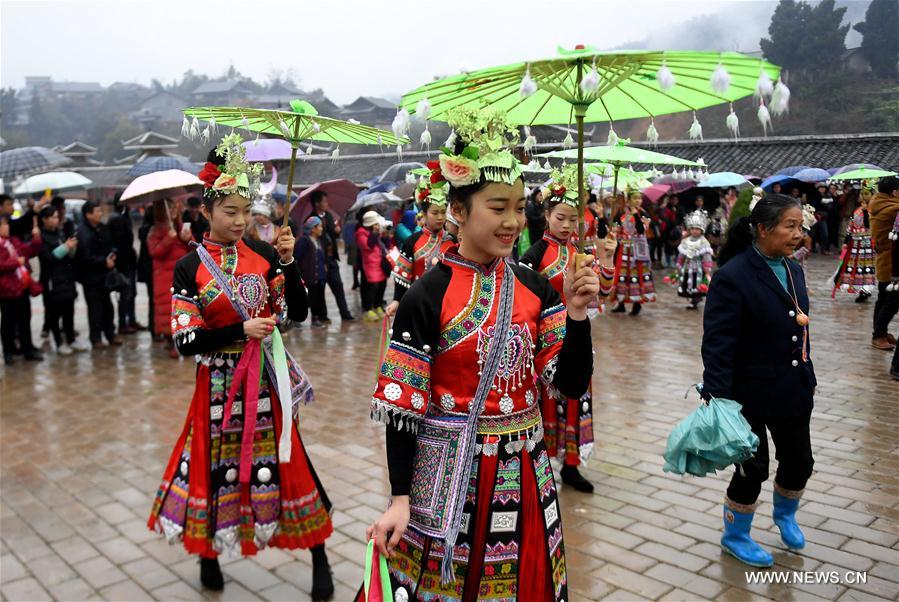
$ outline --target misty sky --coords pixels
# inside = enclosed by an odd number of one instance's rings
[[[360,95],[397,97],[440,74],[554,55],[558,45],[570,47],[581,42],[599,48],[631,47],[709,50],[755,50],[766,31],[776,2],[728,0],[709,1],[529,0],[306,1],[282,2],[259,0],[239,2],[181,1],[48,2],[0,0],[0,86],[22,88],[25,75],[48,75],[59,81],[98,81],[105,85],[121,80],[148,84],[153,77],[169,84],[189,69],[212,76],[221,75],[230,64],[261,83],[277,72],[291,74],[304,89],[321,88],[338,104],[348,103]],[[849,22],[862,21],[867,2],[844,2]],[[852,31],[846,45],[858,45],[857,35]]]

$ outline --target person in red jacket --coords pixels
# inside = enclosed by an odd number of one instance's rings
[[[21,242],[18,238],[10,236],[10,225],[8,217],[0,217],[0,333],[5,363],[10,365],[13,361],[13,357],[20,349],[26,360],[39,361],[43,359],[40,353],[32,344],[30,322],[31,315],[30,302],[30,294],[33,286],[38,286],[33,281],[28,265],[28,259],[37,255],[43,246],[39,228],[35,226],[32,231],[32,240],[27,244]],[[15,340],[18,335],[19,347],[17,350]]]
[[[183,228],[180,218],[181,208],[169,200],[154,203],[154,225],[149,232],[147,243],[153,266],[154,333],[165,337],[169,356],[177,359],[179,355],[172,342],[171,312],[171,289],[173,281],[175,265],[179,259],[190,251],[189,242],[193,237],[189,227]]]

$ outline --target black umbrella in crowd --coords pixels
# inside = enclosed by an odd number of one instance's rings
[[[45,147],[35,146],[28,146],[0,152],[0,178],[6,179],[21,175],[25,175],[41,171],[48,171],[57,167],[72,162],[69,158]]]

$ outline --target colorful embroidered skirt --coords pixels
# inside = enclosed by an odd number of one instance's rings
[[[708,286],[709,282],[705,279],[705,271],[700,257],[693,259],[685,259],[683,266],[679,269],[678,276],[678,287],[677,292],[679,296],[691,298],[704,297],[706,293],[699,290],[700,285]]]
[[[614,296],[616,300],[622,303],[638,303],[655,301],[655,292],[650,259],[637,259],[635,252],[635,246],[633,240],[625,239],[620,241],[618,257],[616,262]]]
[[[478,429],[479,450],[474,459],[463,510],[462,525],[454,552],[455,583],[441,584],[441,565],[444,553],[444,543],[408,527],[389,562],[391,582],[396,600],[450,601],[483,599],[495,602],[512,602],[518,600],[553,602],[568,599],[566,569],[559,508],[552,470],[542,437],[543,429],[537,407],[514,416],[482,417]]]
[[[323,543],[333,530],[330,515],[330,503],[315,473],[296,428],[292,429],[292,450],[290,463],[279,463],[277,456],[281,419],[276,393],[269,390],[268,375],[263,371],[253,445],[250,483],[240,486],[239,477],[243,428],[243,399],[239,394],[233,404],[230,422],[223,426],[224,408],[240,353],[205,355],[197,370],[197,384],[185,424],[165,471],[148,522],[150,528],[164,533],[171,544],[180,539],[188,552],[211,557],[226,550],[237,549],[244,555],[252,555],[267,545],[284,548],[309,548]]]
[[[853,294],[857,294],[862,291],[873,292],[876,286],[875,273],[875,253],[871,243],[870,235],[853,235],[847,244],[834,289],[834,295],[838,289]]]
[[[560,459],[567,465],[577,466],[588,459],[592,453],[594,441],[592,410],[592,387],[579,399],[567,398],[552,386],[544,387],[542,393],[542,413],[544,429],[544,436],[547,453]]]

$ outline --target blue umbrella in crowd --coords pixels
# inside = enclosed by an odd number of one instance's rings
[[[187,172],[193,175],[197,175],[201,168],[196,164],[182,157],[166,156],[153,156],[145,159],[137,163],[128,170],[127,177],[137,177],[151,173],[175,169]]]
[[[796,181],[791,176],[783,175],[774,175],[769,177],[762,181],[761,186],[765,191],[770,192],[772,187],[775,183],[780,183],[783,187],[787,181]]]
[[[735,187],[749,184],[748,180],[743,175],[732,172],[719,172],[710,174],[708,178],[700,182],[697,186],[705,188],[724,188],[733,186]]]
[[[832,176],[826,170],[818,168],[807,168],[793,174],[793,178],[802,182],[809,183],[823,182]]]

